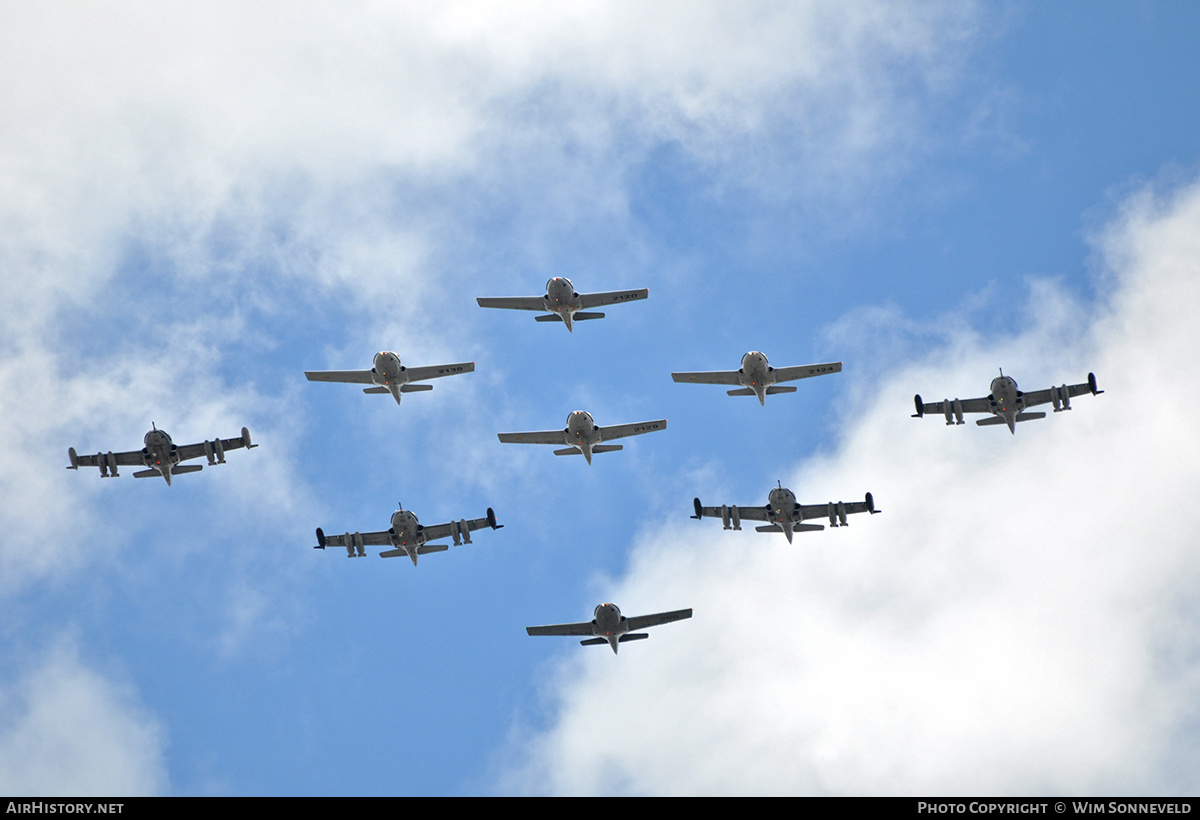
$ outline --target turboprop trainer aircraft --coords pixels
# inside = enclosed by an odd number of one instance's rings
[[[497,523],[493,509],[488,507],[485,518],[457,521],[426,527],[420,524],[415,513],[400,508],[392,514],[390,528],[386,531],[362,533],[358,532],[327,536],[320,527],[316,529],[317,545],[313,548],[324,550],[327,546],[346,547],[348,557],[364,557],[366,546],[392,546],[379,554],[383,558],[407,555],[416,567],[418,555],[447,550],[450,545],[429,543],[439,539],[451,537],[455,546],[472,543],[469,533],[487,526],[495,530],[503,527]]]
[[[555,277],[547,281],[545,296],[515,297],[478,297],[477,301],[480,307],[548,312],[549,314],[535,317],[535,321],[543,322],[562,321],[569,331],[573,331],[573,322],[605,317],[603,312],[583,312],[588,309],[648,298],[648,289],[643,289],[581,294],[575,291],[572,281],[563,277]]]
[[[213,440],[191,445],[178,446],[174,444],[166,431],[159,431],[152,422],[152,430],[145,435],[143,450],[117,453],[110,452],[80,457],[72,446],[68,451],[70,462],[68,469],[77,469],[81,466],[97,466],[102,477],[118,477],[118,466],[144,466],[148,468],[134,473],[134,478],[162,476],[170,486],[172,476],[201,470],[203,465],[181,465],[180,462],[205,456],[209,465],[225,463],[225,451],[244,447],[248,449],[259,446],[252,444],[248,429],[243,427],[239,438]]]
[[[594,637],[581,641],[581,645],[598,645],[609,644],[616,655],[619,643],[648,638],[647,634],[634,631],[692,617],[692,608],[668,612],[627,618],[622,615],[618,607],[611,603],[602,603],[595,608],[593,621],[587,622],[527,627],[527,633],[531,636],[572,636],[585,635]]]
[[[593,417],[585,411],[574,411],[567,417],[567,427],[561,430],[498,434],[499,440],[505,443],[519,443],[563,445],[567,447],[553,451],[558,456],[582,454],[590,465],[593,454],[622,450],[624,445],[602,444],[606,441],[663,430],[667,424],[667,419],[602,427],[595,425]]]
[[[771,523],[754,528],[759,532],[783,532],[790,544],[794,533],[824,530],[824,525],[803,523],[804,519],[814,519],[828,516],[830,527],[847,526],[846,515],[856,513],[867,512],[874,514],[882,511],[875,509],[872,493],[868,492],[863,502],[830,502],[826,504],[808,505],[797,504],[794,493],[780,485],[770,491],[768,504],[762,507],[741,507],[735,506],[703,507],[699,499],[694,499],[695,514],[691,517],[698,520],[704,517],[720,517],[725,529],[741,530],[741,520],[767,521]]]
[[[1001,368],[999,377],[992,379],[989,396],[982,398],[924,403],[919,394],[914,397],[917,412],[912,416],[919,419],[926,413],[943,414],[947,425],[963,425],[963,413],[991,413],[993,417],[976,420],[976,425],[983,426],[1005,424],[1015,436],[1015,423],[1046,417],[1044,412],[1025,412],[1026,408],[1051,402],[1054,412],[1071,409],[1070,398],[1088,393],[1095,395],[1105,392],[1098,389],[1095,374],[1089,372],[1086,383],[1056,387],[1027,393],[1021,392],[1012,378],[1004,375]]]
[[[475,371],[475,362],[469,362],[423,367],[405,367],[394,352],[385,351],[375,354],[372,370],[331,371],[304,371],[309,381],[373,384],[377,386],[366,388],[362,392],[370,394],[383,394],[390,393],[399,405],[402,393],[432,390],[434,386],[414,383],[435,378]]]
[[[836,362],[777,368],[771,367],[765,354],[757,351],[750,351],[743,356],[739,370],[733,371],[680,372],[671,374],[674,382],[728,385],[739,385],[740,389],[726,391],[731,396],[757,396],[764,406],[766,395],[795,392],[797,388],[793,386],[778,386],[779,382],[790,381],[842,371],[842,362]]]

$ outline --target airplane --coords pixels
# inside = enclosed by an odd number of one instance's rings
[[[692,608],[668,612],[628,618],[622,615],[618,607],[611,603],[602,603],[595,608],[593,620],[588,622],[526,627],[529,636],[562,636],[585,635],[594,637],[581,641],[581,646],[609,644],[616,655],[619,643],[649,638],[647,634],[634,631],[692,617]]]
[[[326,535],[320,527],[316,529],[317,545],[313,548],[324,550],[327,546],[346,547],[348,557],[365,557],[364,546],[392,546],[379,554],[383,558],[407,555],[416,567],[419,555],[447,550],[450,545],[430,543],[439,539],[451,537],[455,546],[472,543],[470,533],[487,526],[495,530],[504,527],[497,523],[494,511],[489,507],[484,518],[456,521],[427,527],[420,524],[416,515],[401,506],[391,515],[391,527],[387,531],[346,533],[342,535]]]
[[[793,386],[779,386],[779,382],[790,381],[842,371],[842,362],[836,362],[777,368],[771,367],[765,354],[757,351],[749,351],[742,357],[740,370],[671,373],[674,382],[728,385],[737,385],[741,388],[727,391],[729,396],[757,396],[761,405],[765,405],[765,395],[794,392],[798,389]]]
[[[243,427],[239,438],[213,440],[191,445],[179,446],[173,443],[166,431],[159,431],[152,422],[152,429],[144,437],[144,448],[139,451],[115,453],[111,451],[90,456],[79,456],[72,446],[68,451],[70,462],[68,469],[76,470],[81,466],[97,466],[102,477],[119,477],[118,466],[143,466],[150,468],[133,473],[135,478],[162,476],[170,487],[172,475],[201,471],[203,465],[181,465],[180,462],[205,456],[209,465],[225,464],[225,451],[240,448],[254,448],[247,428]]]
[[[542,322],[562,321],[569,331],[573,331],[573,322],[604,318],[605,314],[601,312],[585,312],[587,309],[648,298],[648,289],[641,289],[581,294],[575,291],[572,281],[563,277],[553,277],[546,284],[546,294],[542,296],[520,297],[477,297],[480,307],[518,310],[545,311],[549,314],[535,317],[535,321]]]
[[[502,443],[523,443],[556,445],[565,444],[566,448],[555,450],[554,454],[560,456],[582,454],[590,466],[593,454],[623,450],[623,445],[602,444],[606,441],[663,430],[667,424],[667,419],[602,427],[595,425],[593,417],[585,411],[574,411],[567,417],[567,427],[561,430],[497,434]]]
[[[1088,393],[1095,395],[1105,392],[1098,389],[1095,374],[1089,372],[1086,383],[1062,386],[1026,393],[1020,391],[1015,380],[1003,374],[1001,368],[999,376],[991,381],[989,396],[982,398],[924,403],[919,394],[914,396],[916,411],[913,418],[922,418],[926,412],[943,414],[947,425],[964,425],[963,413],[992,413],[993,417],[976,420],[978,426],[1006,424],[1011,433],[1015,435],[1015,423],[1044,418],[1045,412],[1025,412],[1026,408],[1051,402],[1054,413],[1071,409],[1070,398]]]
[[[694,519],[699,520],[705,516],[721,518],[725,530],[741,530],[741,520],[765,521],[770,523],[754,528],[759,532],[783,532],[790,545],[794,532],[821,531],[825,525],[804,523],[804,520],[827,516],[831,527],[848,526],[846,515],[856,513],[867,512],[874,514],[882,511],[875,508],[873,497],[870,492],[866,493],[864,502],[841,502],[813,505],[799,505],[792,491],[779,485],[770,491],[768,504],[763,507],[740,508],[736,506],[703,507],[699,499],[694,497]]]
[[[423,367],[405,367],[396,353],[384,351],[375,355],[372,370],[328,371],[304,371],[308,381],[373,384],[362,392],[369,394],[391,394],[398,405],[401,401],[401,394],[432,390],[434,386],[414,382],[475,371],[475,362],[469,362]]]

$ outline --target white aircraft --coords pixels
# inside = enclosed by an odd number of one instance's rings
[[[304,371],[309,381],[369,384],[377,385],[363,390],[366,394],[383,394],[390,393],[398,405],[401,400],[401,394],[406,393],[433,390],[432,385],[414,383],[420,381],[475,371],[475,362],[469,362],[423,367],[405,367],[396,353],[386,351],[375,354],[372,370],[328,371]]]
[[[504,527],[497,523],[494,511],[489,507],[484,518],[457,521],[426,527],[420,524],[415,514],[405,509],[400,509],[392,514],[390,528],[386,531],[362,533],[358,532],[327,536],[320,527],[316,529],[317,545],[313,548],[324,550],[327,546],[346,547],[348,557],[365,557],[364,546],[392,546],[379,554],[383,558],[407,555],[416,567],[418,555],[447,550],[450,545],[430,543],[439,539],[451,537],[455,546],[472,543],[470,533],[486,526],[496,529]]]
[[[780,485],[770,491],[768,504],[763,507],[740,508],[736,506],[703,507],[699,499],[694,499],[695,514],[691,517],[698,520],[704,517],[720,517],[725,530],[741,530],[741,520],[767,521],[771,523],[754,528],[759,532],[783,532],[791,544],[794,532],[821,531],[825,525],[802,523],[806,519],[820,518],[827,516],[831,527],[848,526],[846,515],[856,513],[867,512],[874,514],[882,511],[875,509],[872,493],[866,493],[864,502],[841,502],[813,505],[799,505],[792,491]]]
[[[547,281],[545,296],[517,297],[478,297],[477,301],[480,307],[548,312],[548,315],[538,316],[534,320],[541,322],[562,321],[569,331],[573,331],[573,321],[579,321],[604,318],[605,314],[601,312],[582,312],[588,309],[648,298],[648,289],[643,289],[581,294],[575,291],[572,281],[563,277],[555,277]]]
[[[743,356],[739,370],[733,371],[680,372],[671,374],[674,382],[728,385],[739,385],[740,389],[726,391],[731,396],[757,396],[764,407],[766,395],[795,392],[797,388],[793,386],[779,386],[778,383],[838,372],[842,370],[842,362],[836,362],[777,368],[771,367],[765,354],[751,350]]]
[[[611,603],[603,603],[594,608],[594,620],[587,622],[527,627],[527,633],[531,636],[595,636],[589,639],[581,641],[581,645],[598,645],[609,644],[616,655],[619,643],[649,638],[647,634],[634,631],[692,617],[692,608],[668,612],[628,618],[622,615],[618,607]]]
[[[517,443],[563,445],[568,445],[553,452],[559,456],[582,454],[590,465],[593,454],[623,450],[623,445],[602,444],[606,441],[663,430],[667,424],[667,419],[602,427],[595,425],[593,417],[585,411],[576,411],[569,414],[566,428],[560,430],[497,434],[502,443]]]
[[[118,466],[143,466],[150,468],[133,473],[136,478],[162,476],[170,486],[172,476],[201,470],[203,465],[181,465],[180,462],[205,456],[209,465],[225,463],[225,451],[244,447],[248,449],[259,446],[252,444],[248,429],[243,427],[239,438],[213,440],[191,445],[179,446],[174,444],[166,431],[160,431],[152,424],[152,429],[144,437],[144,447],[141,451],[99,453],[93,456],[79,456],[73,447],[68,450],[70,462],[68,469],[76,470],[81,466],[97,466],[102,477],[119,477]]]
[[[1105,392],[1098,389],[1095,374],[1089,372],[1086,383],[1056,387],[1022,394],[1013,378],[1004,376],[1001,368],[999,376],[991,381],[989,396],[982,398],[924,403],[919,394],[914,397],[916,408],[915,418],[923,417],[925,413],[943,414],[947,425],[963,425],[963,413],[990,413],[994,416],[975,421],[978,426],[1006,424],[1011,433],[1015,435],[1015,423],[1044,418],[1045,412],[1025,412],[1026,408],[1051,402],[1054,413],[1071,409],[1070,398],[1088,393],[1095,395]]]

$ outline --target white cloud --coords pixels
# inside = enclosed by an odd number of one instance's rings
[[[1194,318],[1200,314],[1200,184],[1167,196],[1137,195],[1101,238],[1106,292],[1095,314],[1064,333],[1063,315],[1081,317],[1082,307],[1044,282],[1033,287],[1028,330],[1003,339],[956,334],[942,351],[885,379],[846,426],[836,451],[798,465],[789,483],[806,504],[874,492],[883,515],[853,518],[849,529],[799,535],[791,548],[778,536],[726,533],[710,522],[683,539],[673,521],[641,539],[627,576],[610,595],[628,613],[696,606],[693,621],[662,627],[618,656],[575,648],[551,691],[552,725],[523,741],[525,761],[504,785],[511,790],[558,793],[976,793],[1195,793],[1196,747],[1189,739],[1200,683],[1198,614],[1200,439],[1190,415],[1200,403],[1200,333]],[[1080,378],[1094,369],[1106,394],[1076,398],[1074,410],[1016,428],[945,427],[939,418],[911,419],[911,395],[919,390],[929,399],[982,395],[999,362],[1029,390]]]
[[[136,692],[86,666],[67,642],[50,649],[44,660],[14,683],[0,688],[0,792],[33,796],[106,795],[152,795],[165,793],[168,787],[164,754],[165,739],[157,721],[140,706]]]

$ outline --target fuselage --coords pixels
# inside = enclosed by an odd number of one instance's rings
[[[1011,432],[1015,432],[1016,417],[1024,408],[1023,394],[1018,390],[1017,383],[1010,377],[1001,375],[991,381],[989,398],[992,405],[992,413],[1004,419]]]
[[[581,309],[582,302],[571,281],[564,277],[553,277],[546,284],[546,293],[543,298],[546,310],[558,315],[566,325],[569,330],[573,330],[572,321],[573,314]]]
[[[617,653],[619,640],[628,630],[627,622],[616,605],[611,603],[602,603],[596,607],[594,612],[593,631],[595,636],[605,638],[615,653]]]
[[[741,366],[738,372],[739,382],[743,387],[750,388],[760,400],[760,404],[765,405],[766,389],[775,384],[774,369],[770,366],[766,355],[757,351],[749,351],[742,357]]]
[[[594,423],[593,417],[587,411],[574,411],[567,417],[567,425],[564,431],[564,444],[577,447],[583,454],[590,465],[592,454],[592,447],[602,441],[602,435],[598,427]]]
[[[417,550],[426,540],[422,525],[420,525],[417,516],[408,510],[400,509],[392,514],[389,536],[394,546],[405,550],[415,565],[417,564]]]
[[[768,505],[771,520],[781,527],[789,543],[792,542],[794,524],[799,523],[795,520],[796,500],[794,493],[786,488],[778,487],[770,491]]]
[[[171,468],[180,462],[176,447],[166,432],[154,428],[145,435],[142,456],[146,466],[159,471],[169,486],[171,483]]]
[[[389,351],[383,351],[376,354],[373,361],[372,380],[376,385],[387,388],[399,405],[401,400],[400,387],[408,381],[404,375],[405,370],[398,355]]]

